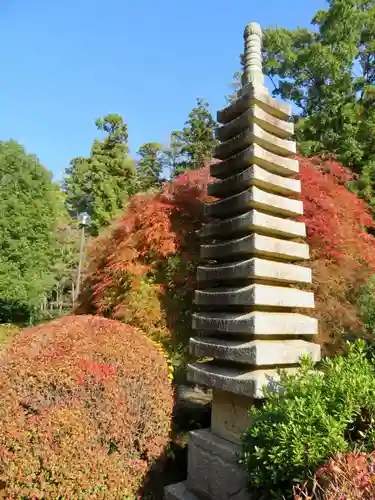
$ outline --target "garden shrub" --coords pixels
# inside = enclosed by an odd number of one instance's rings
[[[334,454],[351,451],[359,445],[372,448],[375,436],[375,365],[368,359],[364,341],[359,340],[349,345],[347,355],[325,358],[318,370],[308,358],[303,359],[299,372],[295,375],[282,374],[281,381],[284,388],[284,394],[273,394],[267,391],[264,406],[251,408],[252,424],[244,433],[242,438],[243,450],[240,462],[247,472],[250,487],[259,490],[260,498],[291,498],[293,484],[311,481],[315,470],[329,460]]]
[[[191,332],[191,314],[200,241],[197,233],[203,221],[201,201],[207,200],[207,185],[210,180],[209,167],[200,170],[188,172],[164,186],[164,191],[156,195],[139,195],[131,199],[124,213],[107,232],[95,240],[90,247],[87,277],[77,312],[102,314],[142,328],[146,334],[162,340],[171,352],[183,352]],[[300,165],[304,213],[311,259],[305,264],[312,268],[316,308],[312,313],[319,319],[320,329],[318,341],[323,347],[323,353],[341,352],[343,332],[364,333],[357,298],[359,289],[375,271],[375,238],[367,231],[375,225],[366,204],[345,187],[352,176],[333,160],[324,161],[319,158],[308,159],[300,157]]]
[[[62,318],[47,324],[24,330],[6,350],[0,366],[0,495],[10,499],[31,498],[81,499],[85,498],[134,499],[151,468],[161,463],[164,449],[168,443],[173,402],[173,395],[167,364],[161,352],[137,329],[103,317],[83,315]]]
[[[319,468],[315,473],[312,488],[309,490],[306,484],[302,485],[296,485],[294,488],[294,500],[342,500],[346,499],[355,500],[373,500],[375,497],[375,453],[352,452],[347,454],[339,453],[330,459],[328,463]]]
[[[151,337],[162,341],[172,352],[179,351],[181,344],[186,345],[191,332],[191,311],[199,244],[196,232],[200,227],[202,214],[201,201],[207,197],[206,193],[209,176],[208,169],[186,173],[166,186],[163,193],[155,195],[137,195],[131,199],[123,216],[119,218],[107,232],[95,239],[88,252],[89,262],[87,270],[87,277],[76,313],[99,313],[140,327]]]

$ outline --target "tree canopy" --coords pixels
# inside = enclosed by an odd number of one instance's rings
[[[170,159],[174,159],[171,171],[172,176],[175,177],[187,170],[195,170],[201,168],[211,161],[214,146],[217,142],[214,135],[214,130],[216,123],[211,114],[208,108],[208,103],[202,99],[198,97],[196,107],[193,108],[189,115],[184,127],[181,131],[172,131],[171,138]]]
[[[57,185],[53,183],[51,173],[43,167],[37,158],[29,154],[15,141],[0,142],[0,322],[12,320],[25,320],[39,306],[43,296],[52,284],[51,265],[55,249],[55,235],[56,223],[63,210],[62,198]]]
[[[150,189],[159,187],[162,181],[163,161],[163,148],[161,144],[154,142],[150,142],[142,145],[137,152],[139,159],[136,166],[137,178],[137,191],[147,191]]]
[[[72,216],[77,217],[78,213],[87,212],[91,217],[90,233],[94,235],[98,234],[100,229],[108,225],[110,221],[120,213],[126,199],[134,192],[135,162],[128,154],[128,129],[121,116],[114,114],[109,114],[96,121],[96,127],[104,135],[104,139],[95,139],[92,146],[90,156],[74,158],[66,172],[64,187],[67,197],[67,205]]]
[[[370,202],[374,204],[375,139],[375,0],[328,0],[328,10],[318,10],[312,20],[312,29],[302,28],[290,30],[284,28],[266,29],[264,35],[264,71],[270,78],[274,85],[273,93],[291,101],[299,110],[298,122],[296,132],[298,144],[301,152],[306,155],[327,152],[336,154],[340,160],[359,174],[359,179],[353,186],[355,190]]]

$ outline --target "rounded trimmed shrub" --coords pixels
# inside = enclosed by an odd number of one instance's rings
[[[85,498],[126,499],[135,498],[147,474],[158,459],[163,457],[163,450],[168,443],[173,402],[173,392],[170,382],[167,363],[160,351],[137,329],[102,317],[86,316],[69,316],[37,327],[24,330],[7,349],[1,361],[0,374],[0,493],[9,499],[30,498],[80,499]]]

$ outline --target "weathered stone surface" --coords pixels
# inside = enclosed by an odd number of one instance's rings
[[[213,156],[218,159],[223,160],[227,159],[252,145],[254,143],[275,154],[283,156],[289,156],[296,153],[296,145],[295,141],[279,138],[271,134],[264,130],[255,123],[251,123],[245,131],[223,143],[219,143],[215,148]]]
[[[286,217],[291,217],[303,215],[303,205],[302,201],[281,196],[264,191],[255,186],[251,186],[250,188],[242,192],[215,202],[204,204],[204,216],[219,219],[229,217],[236,214],[246,212],[251,208],[262,210],[265,212]]]
[[[300,180],[281,176],[271,173],[256,165],[252,165],[244,171],[213,183],[208,184],[208,194],[211,196],[218,197],[229,196],[244,190],[253,185],[265,190],[288,196],[299,194],[301,191],[301,185]]]
[[[238,216],[215,221],[203,224],[200,234],[201,238],[215,237],[220,238],[224,236],[229,237],[234,234],[254,232],[263,233],[270,236],[279,236],[285,238],[306,238],[306,227],[304,223],[288,219],[279,218],[272,215],[266,214],[253,209],[246,213]]]
[[[170,485],[167,486],[164,491],[164,500],[199,500],[197,496],[196,496],[187,489],[186,481]]]
[[[195,330],[205,331],[205,334],[218,332],[232,334],[238,333],[261,336],[274,335],[303,335],[314,336],[318,334],[318,323],[316,318],[294,313],[255,312],[247,313],[202,312],[195,312],[192,318],[192,328]]]
[[[280,392],[282,389],[280,382],[280,378],[277,369],[257,370],[253,370],[249,367],[244,367],[240,365],[237,367],[225,367],[217,365],[214,362],[210,363],[203,363],[189,364],[187,374],[188,381],[208,387],[238,394],[251,398],[258,399],[265,398],[262,389],[266,386],[270,391]],[[288,368],[284,370],[291,373],[296,373],[296,368]]]
[[[240,444],[240,437],[242,432],[249,427],[251,420],[249,413],[249,408],[254,403],[252,399],[239,395],[215,389],[213,390],[211,420],[211,432],[216,435],[236,444]]]
[[[299,171],[299,165],[298,160],[291,158],[286,158],[268,151],[257,144],[254,144],[246,149],[230,157],[224,161],[213,164],[210,167],[211,176],[217,178],[221,179],[242,171],[251,165],[256,164],[273,173],[286,176],[291,176],[297,174]]]
[[[294,242],[270,237],[257,234],[250,234],[250,235],[225,242],[201,245],[200,254],[202,259],[213,260],[231,260],[234,258],[246,258],[253,255],[256,256],[276,258],[291,260],[305,260],[309,258],[309,248],[307,244]]]
[[[218,265],[203,265],[198,267],[197,272],[197,281],[200,282],[214,281],[218,282],[223,281],[229,281],[249,279],[257,279],[293,283],[311,283],[312,279],[312,274],[309,268],[281,262],[270,261],[257,258],[253,258],[247,260]]]
[[[256,104],[270,114],[279,118],[285,120],[292,116],[292,110],[291,106],[284,102],[280,102],[267,94],[264,90],[257,88],[250,84],[241,90],[241,97],[222,110],[217,113],[217,121],[222,124],[228,123],[236,118],[243,113],[253,105]]]
[[[247,286],[226,288],[226,287],[211,288],[195,291],[195,303],[199,306],[253,306],[276,307],[299,308],[314,308],[314,296],[313,292],[303,291],[299,289],[255,284],[252,284]]]
[[[204,430],[194,431],[189,434],[188,457],[188,473],[187,486],[189,490],[195,493],[200,498],[220,500],[249,500],[249,496],[246,489],[246,474],[240,468],[237,463],[237,456],[240,451],[239,446],[215,435],[208,430]]]
[[[216,128],[215,133],[216,137],[221,141],[226,141],[243,132],[250,125],[254,123],[261,127],[261,128],[274,135],[281,138],[286,138],[291,137],[294,133],[294,124],[278,118],[266,112],[266,111],[254,103],[249,109],[232,121],[228,123]]]
[[[315,361],[320,361],[320,346],[311,342],[307,342],[302,340],[255,340],[251,341],[235,340],[228,340],[212,337],[199,337],[190,339],[190,353],[197,358],[202,357],[211,357],[216,359],[257,366],[276,366],[298,364],[302,355],[308,355]]]

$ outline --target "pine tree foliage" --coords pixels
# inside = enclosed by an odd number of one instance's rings
[[[125,200],[134,192],[134,183],[135,169],[134,162],[128,155],[128,129],[121,116],[114,114],[110,114],[96,121],[96,128],[104,135],[103,139],[95,139],[92,146],[90,156],[74,158],[66,172],[64,187],[67,197],[67,206],[72,216],[76,218],[80,213],[87,212],[91,217],[91,234],[95,235],[122,211]]]

